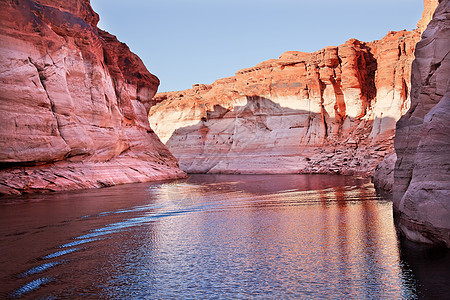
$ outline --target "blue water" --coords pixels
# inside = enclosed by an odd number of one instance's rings
[[[193,175],[189,179],[162,183],[127,185],[95,190],[0,199],[0,298],[61,299],[72,298],[129,299],[165,299],[169,298],[214,299],[389,299],[448,298],[450,283],[448,274],[450,258],[446,251],[438,251],[398,240],[394,227],[391,202],[376,195],[372,185],[368,180],[341,176],[315,175]]]

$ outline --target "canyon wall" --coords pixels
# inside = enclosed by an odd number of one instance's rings
[[[395,165],[393,194],[394,208],[399,214],[399,228],[409,239],[420,242],[450,245],[450,2],[446,0],[440,0],[432,20],[423,34],[422,39],[416,46],[415,59],[412,68],[411,108],[397,123],[395,142],[395,149],[398,157]]]
[[[8,0],[0,3],[0,194],[19,194],[23,192],[54,191],[107,186],[116,184],[173,178],[184,176],[175,159],[150,128],[147,117],[151,102],[159,84],[158,78],[148,72],[141,60],[113,36],[97,28],[99,17],[91,8],[89,0],[52,1]]]
[[[191,173],[322,173],[371,175],[376,166],[386,154],[393,152],[393,139],[396,121],[409,109],[410,74],[415,46],[420,38],[420,30],[409,31],[389,32],[382,40],[371,42],[363,42],[353,39],[340,46],[328,47],[313,53],[292,51],[282,54],[279,58],[263,62],[254,67],[238,71],[235,76],[218,80],[211,85],[197,84],[185,91],[156,94],[149,116],[151,126],[179,161],[181,169]]]

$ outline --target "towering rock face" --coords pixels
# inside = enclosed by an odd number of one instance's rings
[[[412,74],[411,109],[398,121],[395,142],[395,148],[398,157],[394,173],[394,207],[399,212],[400,226],[401,231],[410,239],[417,241],[431,243],[443,243],[450,247],[450,74],[450,0],[441,0],[433,17],[416,48],[416,58],[412,67]]]
[[[424,32],[432,18],[435,11],[440,1],[436,0],[424,0],[424,10],[422,16],[417,25],[417,26],[420,31],[420,32]]]
[[[98,16],[91,8],[88,0],[53,1],[7,0],[0,3],[0,194],[16,194],[25,191],[60,190],[105,186],[114,184],[162,179],[184,176],[175,159],[150,128],[147,117],[151,102],[159,84],[159,79],[149,73],[139,58],[113,36],[97,28]]]
[[[368,43],[352,39],[337,47],[329,47],[313,53],[287,52],[275,59],[263,62],[254,67],[238,71],[235,76],[218,80],[211,85],[194,85],[192,89],[179,92],[161,93],[155,96],[149,119],[152,127],[161,139],[178,159],[183,170],[194,173],[310,173],[371,174],[386,153],[393,152],[393,137],[396,120],[409,109],[410,74],[414,48],[421,35],[418,31],[389,32],[382,40]]]

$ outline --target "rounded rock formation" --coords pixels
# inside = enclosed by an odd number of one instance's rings
[[[159,84],[158,78],[148,72],[141,60],[113,36],[97,28],[98,17],[87,0],[49,1],[15,0],[17,1],[0,1],[0,194],[19,194],[23,192],[52,191],[107,186],[115,184],[173,178],[184,176],[175,159],[150,128],[147,117],[151,102]]]
[[[441,0],[431,21],[422,36],[422,40],[416,46],[415,59],[412,68],[412,75],[411,108],[397,123],[395,142],[395,148],[398,157],[395,168],[395,176],[393,196],[395,209],[399,215],[399,228],[409,239],[420,242],[438,244],[443,244],[450,248],[450,75],[450,0]]]

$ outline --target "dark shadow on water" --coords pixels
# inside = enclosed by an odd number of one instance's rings
[[[414,285],[419,299],[450,299],[450,250],[442,246],[434,246],[413,242],[409,240],[402,234],[398,230],[399,216],[394,211],[394,223],[397,229],[397,236],[399,243],[400,260],[403,262],[403,272],[406,274],[411,271],[415,282],[409,283]],[[393,197],[392,193],[388,193],[381,191],[377,191],[377,196],[387,201],[392,201]]]
[[[419,299],[450,299],[450,249],[432,247],[427,245],[411,242],[402,236],[399,237],[400,243],[400,257],[412,271],[417,281],[417,292],[419,296]]]

